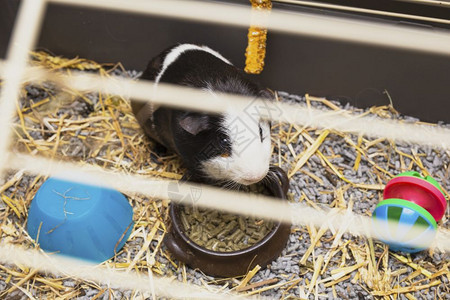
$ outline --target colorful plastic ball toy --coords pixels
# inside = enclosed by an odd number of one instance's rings
[[[429,176],[423,177],[417,172],[411,171],[409,172],[405,172],[395,177],[388,182],[384,190],[383,197],[385,199],[395,198],[404,199],[415,203],[427,210],[434,218],[437,222],[442,219],[445,213],[447,203],[444,194],[436,180]]]
[[[372,217],[376,236],[382,241],[389,245],[391,250],[413,253],[421,251],[429,247],[435,236],[437,228],[437,223],[443,216],[445,212],[447,203],[443,192],[436,180],[429,176],[425,177],[421,176],[418,172],[410,171],[398,175],[388,182],[384,190],[383,197],[384,200],[379,203],[373,213]]]
[[[373,213],[373,217],[376,235],[379,239],[389,245],[390,249],[394,251],[400,251],[412,253],[421,251],[427,248],[431,243],[435,237],[437,226],[436,222],[430,213],[415,203],[401,199],[388,199],[380,202],[377,206]]]
[[[133,210],[124,195],[115,190],[52,178],[45,181],[37,192],[29,208],[27,228],[28,233],[44,250],[91,261],[97,263],[110,259],[121,249],[127,240],[133,228]]]

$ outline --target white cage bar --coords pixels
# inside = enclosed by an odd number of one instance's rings
[[[33,49],[47,3],[52,3],[111,9],[143,14],[148,14],[241,26],[249,26],[250,11],[233,6],[193,1],[156,0],[152,1],[60,0],[23,0],[9,47],[7,59],[3,65],[2,73],[4,80],[1,92],[0,113],[0,169],[3,173],[8,168],[21,169],[34,174],[50,174],[77,181],[82,178],[98,184],[141,193],[160,198],[167,198],[164,187],[170,182],[166,180],[152,180],[130,175],[120,175],[95,168],[82,167],[76,164],[54,162],[33,156],[8,153],[11,137],[11,122],[13,118],[21,84],[27,77],[28,52]],[[384,34],[389,27],[379,24],[370,24],[366,22],[346,21],[336,18],[319,18],[304,14],[273,11],[267,25],[270,30],[364,43],[450,55],[450,36],[442,33],[433,33],[410,29],[390,29],[389,35]],[[85,265],[57,257],[51,257],[33,250],[26,250],[1,242],[0,247],[0,261],[27,266],[57,274],[64,274],[96,281],[123,289],[138,289],[164,296],[181,298],[189,294],[197,298],[220,299],[238,296],[231,294],[218,294],[187,284],[170,282],[164,278],[154,278],[149,274],[131,274]],[[312,224],[329,228],[345,228],[345,232],[368,237],[374,236],[369,229],[370,218],[356,215],[350,211],[342,212],[331,210],[326,213],[303,205],[282,205],[265,197],[252,197],[202,186],[203,191],[199,205],[223,209],[236,213],[252,213],[264,217],[276,218],[299,225]],[[339,113],[314,110],[283,104],[276,104],[282,114],[270,117],[275,120],[376,136],[450,149],[450,130],[431,126],[420,126],[356,116],[349,116]],[[106,91],[146,101],[153,101],[168,105],[181,106],[186,105],[174,100],[179,92],[185,97],[193,101],[189,108],[213,111],[223,111],[229,101],[241,102],[244,108],[250,103],[248,98],[226,96],[220,105],[210,106],[202,92],[164,85],[156,96],[151,93],[152,84],[112,80],[99,79],[94,76],[76,75],[70,82],[62,80],[66,85],[83,90],[90,89]],[[446,252],[450,251],[449,230],[439,229],[433,248]],[[118,186],[117,176],[121,176],[120,182],[126,185]],[[43,72],[43,76],[53,78],[54,75]]]

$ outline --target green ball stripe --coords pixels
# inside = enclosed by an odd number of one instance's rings
[[[381,201],[376,207],[377,208],[384,205],[388,205],[400,207],[405,207],[417,212],[420,215],[431,225],[432,225],[435,230],[437,229],[437,224],[433,216],[426,210],[422,207],[412,202],[402,199],[392,198]]]

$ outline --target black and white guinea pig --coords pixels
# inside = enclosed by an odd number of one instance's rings
[[[271,152],[270,123],[245,111],[230,107],[224,114],[213,114],[182,110],[163,106],[158,107],[151,103],[132,101],[132,109],[140,125],[148,136],[162,145],[180,155],[183,162],[190,173],[202,179],[208,179],[231,184],[236,183],[246,185],[255,183],[263,179],[268,174]],[[140,79],[154,81],[156,94],[158,84],[162,82],[203,89],[211,94],[211,101],[215,101],[223,93],[237,94],[257,98],[273,98],[273,94],[247,78],[242,71],[233,66],[229,61],[217,52],[207,47],[190,44],[182,44],[170,48],[164,51],[150,62]]]

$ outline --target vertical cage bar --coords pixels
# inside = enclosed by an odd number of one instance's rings
[[[20,92],[21,81],[25,72],[29,53],[35,44],[41,24],[46,5],[46,0],[22,0],[13,30],[11,39],[9,45],[3,72],[3,84],[0,96],[0,174],[3,172],[5,164],[8,158],[9,148],[12,134],[11,125],[15,111],[16,105],[19,98]]]

